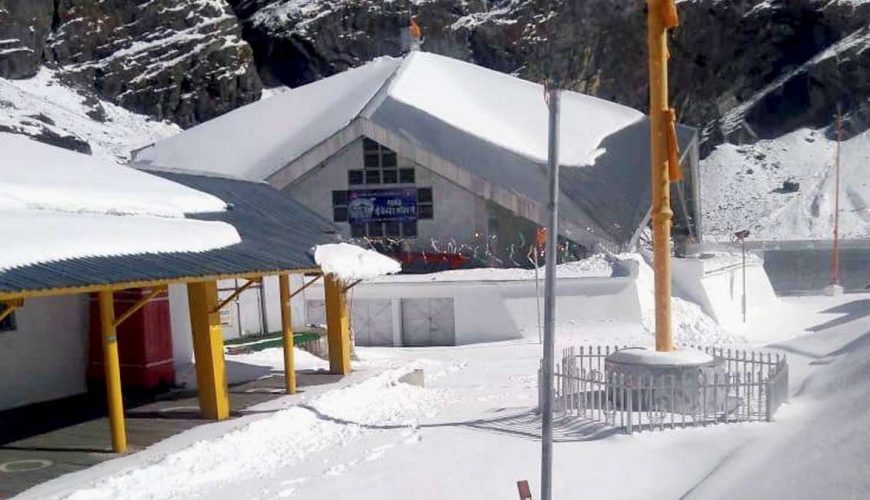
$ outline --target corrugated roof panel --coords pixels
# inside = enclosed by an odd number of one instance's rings
[[[0,272],[0,293],[9,293],[113,284],[137,281],[166,280],[191,277],[307,269],[317,267],[310,252],[313,246],[338,241],[338,230],[334,225],[299,203],[264,183],[175,173],[152,172],[157,175],[218,197],[231,205],[231,209],[224,212],[194,215],[189,218],[227,222],[237,229],[242,238],[242,243],[221,249],[197,253],[148,254],[110,257],[93,257],[36,264]]]

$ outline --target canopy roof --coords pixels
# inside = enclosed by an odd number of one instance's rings
[[[0,270],[0,297],[8,298],[23,295],[47,295],[82,292],[115,285],[144,286],[168,282],[250,275],[271,274],[284,271],[316,270],[312,252],[314,246],[338,241],[336,228],[330,223],[265,183],[184,174],[135,172],[143,179],[174,189],[184,190],[219,199],[226,210],[193,214],[181,219],[135,216],[80,214],[57,212],[59,216],[75,218],[96,218],[112,220],[114,225],[102,227],[99,236],[111,245],[122,245],[127,239],[127,232],[143,231],[136,228],[151,219],[166,222],[188,223],[230,228],[235,238],[233,243],[202,251],[187,251],[181,250],[157,252],[148,248],[106,255],[90,253],[58,259],[39,259],[34,262]],[[185,226],[181,231],[169,233],[150,232],[147,238],[185,238],[184,231],[191,228]],[[54,214],[36,213],[30,223],[43,225],[45,217]],[[5,239],[4,245],[14,248],[19,237]],[[53,228],[62,232],[55,239],[69,237],[60,224]],[[30,234],[22,227],[19,234]],[[43,242],[36,249],[51,243]]]

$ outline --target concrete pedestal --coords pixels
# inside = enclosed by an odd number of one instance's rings
[[[823,293],[828,296],[838,296],[844,294],[844,288],[839,285],[829,285],[823,289]]]
[[[717,375],[719,379],[725,381],[725,361],[696,350],[686,349],[669,352],[658,352],[641,348],[631,348],[618,351],[605,358],[605,373],[609,376],[621,376],[627,385],[639,388],[629,392],[630,403],[614,402],[620,405],[631,404],[633,410],[639,411],[654,410],[678,413],[691,413],[697,408],[702,397],[702,381],[706,380],[706,384],[712,384]],[[726,400],[724,393],[718,399],[724,407]],[[715,397],[707,391],[706,397]]]

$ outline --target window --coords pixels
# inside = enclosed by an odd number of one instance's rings
[[[399,182],[403,184],[415,184],[415,172],[413,168],[407,168],[405,169],[399,169]]]
[[[349,186],[362,185],[373,185],[407,183],[414,183],[415,176],[413,168],[398,169],[398,157],[395,152],[366,137],[363,141],[363,151],[364,157],[362,169],[349,170],[348,175],[348,182]]]
[[[367,236],[367,224],[351,224],[351,236],[355,238],[361,238]]]
[[[0,333],[4,332],[8,332],[15,331],[17,328],[15,317],[15,313],[12,313],[2,320],[0,320]],[[6,305],[0,304],[0,314],[8,307]]]
[[[417,237],[417,221],[400,223],[396,222],[374,222],[359,224],[351,224],[351,236],[355,238],[361,238],[365,237],[374,239],[379,238],[413,238]]]
[[[333,220],[335,222],[348,222],[348,196],[347,191],[332,191]]]
[[[434,203],[433,199],[432,188],[421,188],[417,190],[417,218],[423,220],[430,220],[434,218]]]
[[[362,170],[349,170],[348,173],[348,185],[358,185],[363,184],[364,179],[364,175]]]

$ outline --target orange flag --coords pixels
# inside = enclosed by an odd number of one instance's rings
[[[667,29],[676,28],[679,24],[679,20],[675,0],[661,0],[661,12],[663,25]]]
[[[416,20],[416,16],[411,16],[410,20],[409,31],[412,38],[419,40],[422,38],[422,30]]]
[[[539,227],[536,231],[535,240],[535,246],[538,251],[541,252],[546,248],[547,240],[547,232],[546,228]]]

